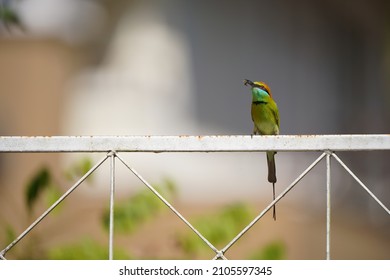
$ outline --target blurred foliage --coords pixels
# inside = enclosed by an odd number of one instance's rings
[[[49,250],[48,255],[49,259],[56,260],[108,260],[108,245],[102,245],[95,241],[89,238],[84,238],[79,241],[71,245],[67,245],[59,246]],[[113,252],[115,259],[122,260],[132,258],[123,250],[115,247]]]
[[[8,2],[10,1],[0,1],[0,23],[2,23],[7,29],[9,32],[11,26],[19,26],[20,28],[22,27],[20,19],[16,12],[10,6]]]
[[[26,204],[31,215],[34,204],[35,205],[41,196],[43,196],[47,207],[49,207],[60,198],[61,194],[62,194],[60,189],[53,178],[50,171],[47,167],[43,167],[35,173],[27,184],[25,190],[25,196]],[[62,205],[58,205],[52,212],[58,213],[61,206]]]
[[[37,200],[40,195],[43,191],[44,190],[48,188],[51,183],[51,176],[50,172],[47,167],[43,167],[35,174],[33,176],[26,186],[26,190],[25,195],[26,203],[30,211],[32,209],[33,205]]]
[[[13,240],[15,240],[17,236],[16,235],[15,231],[12,226],[8,224],[5,228],[5,240],[6,244],[10,244]]]
[[[266,245],[265,247],[258,250],[255,253],[254,252],[250,258],[256,260],[256,259],[261,260],[281,260],[286,258],[286,246],[284,242],[280,241],[275,241],[271,243]]]
[[[74,181],[85,175],[93,166],[93,163],[91,159],[92,158],[86,157],[80,159],[76,162],[71,165],[64,173],[66,178],[70,181]],[[90,175],[86,180],[92,181],[93,175]]]
[[[132,233],[142,224],[153,217],[159,212],[166,208],[164,204],[153,192],[146,188],[127,199],[121,202],[115,203],[114,208],[114,227],[116,232],[125,233]],[[166,179],[161,186],[153,186],[164,198],[168,200],[176,194],[176,187],[172,180]],[[109,209],[106,209],[103,215],[102,220],[104,228],[108,231],[109,227]]]
[[[62,193],[60,189],[57,185],[53,184],[52,183],[45,191],[45,197],[44,197],[47,208],[54,204],[62,195]],[[56,214],[60,212],[63,206],[63,203],[60,203],[57,207],[52,210],[52,213]]]
[[[48,207],[58,200],[62,194],[61,190],[55,182],[50,170],[45,166],[36,172],[28,182],[25,190],[25,194],[26,204],[29,210],[32,210],[33,206],[38,200],[40,196],[45,195],[44,199]],[[65,177],[70,181],[73,181],[80,178],[92,168],[92,159],[85,157],[78,161],[70,165],[70,166],[65,173]],[[58,212],[61,204],[52,211]],[[92,176],[91,174],[87,179],[91,180]]]
[[[223,245],[230,241],[233,238],[251,221],[252,211],[247,204],[237,203],[225,207],[215,214],[205,216],[196,220],[193,225],[208,240],[215,246]],[[189,254],[197,253],[208,248],[198,236],[191,232],[177,236],[179,244],[184,251]]]
[[[244,203],[237,203],[223,207],[214,213],[209,213],[205,216],[197,218],[193,224],[196,229],[200,232],[215,246],[225,245],[241,231],[251,220],[253,216],[253,212],[249,205]],[[133,234],[146,222],[157,217],[159,213],[167,208],[163,202],[150,190],[145,187],[125,200],[114,203],[114,223],[115,233],[122,233]],[[44,256],[50,259],[71,260],[79,260],[83,259],[98,260],[108,258],[108,248],[106,244],[102,245],[91,238],[83,238],[71,244],[63,245],[44,251],[33,249],[40,236],[35,236],[20,252],[14,251],[16,257],[24,259],[38,259]],[[47,204],[48,207],[58,200],[62,193],[56,183],[51,171],[46,167],[41,167],[31,178],[26,185],[25,192],[25,201],[30,212],[38,202]],[[199,254],[208,248],[198,236],[191,232],[176,234],[176,241],[184,255]],[[283,242],[273,242],[264,247],[257,250],[249,257],[252,259],[285,259],[285,246]],[[83,158],[70,166],[64,173],[67,180],[77,180],[92,168],[92,161],[88,158]],[[163,197],[169,201],[175,198],[177,191],[175,183],[169,179],[165,179],[161,184],[153,186]],[[12,226],[8,225],[5,229],[4,239],[9,245],[17,236]],[[116,259],[128,259],[133,258],[126,251],[114,247],[114,255]],[[107,233],[109,226],[109,208],[102,213],[101,224]],[[57,207],[53,211],[61,210]]]

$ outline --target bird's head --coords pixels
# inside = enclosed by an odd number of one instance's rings
[[[268,85],[263,82],[253,82],[247,79],[244,79],[244,85],[248,86],[248,85],[252,87],[253,88],[257,88],[261,89],[267,93],[268,95],[272,97],[271,92],[271,91]]]

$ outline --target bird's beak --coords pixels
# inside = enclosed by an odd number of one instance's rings
[[[247,79],[244,79],[244,84],[245,86],[250,85],[252,88],[255,84],[253,82]]]

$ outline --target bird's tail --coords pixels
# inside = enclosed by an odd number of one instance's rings
[[[271,151],[272,152],[267,152],[267,156],[268,172],[268,181],[272,183],[276,183],[277,179],[276,178],[276,172],[275,161],[275,157],[274,159],[275,152]]]
[[[276,207],[274,204],[273,209],[273,218],[276,222]],[[275,200],[275,183],[271,183],[273,184],[273,200]]]
[[[275,156],[275,152],[269,151],[271,152],[267,152],[267,156],[268,172],[268,181],[272,183],[273,187],[273,200],[275,200],[275,184],[277,180],[276,177]],[[273,211],[273,217],[275,221],[276,219],[276,207],[274,204]]]

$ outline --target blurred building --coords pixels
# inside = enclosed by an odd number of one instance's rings
[[[249,134],[253,130],[250,115],[250,92],[241,84],[244,78],[267,81],[280,110],[281,134],[387,133],[390,128],[390,41],[389,2],[384,0],[366,1],[307,0],[291,1],[175,1],[60,1],[33,0],[21,2],[15,6],[26,29],[26,33],[13,29],[15,36],[9,35],[3,27],[0,39],[0,134],[5,135],[118,135]],[[127,157],[149,180],[157,182],[166,176],[173,178],[179,186],[183,200],[195,203],[206,200],[210,203],[237,199],[269,200],[271,190],[266,179],[265,154],[230,154],[152,155],[136,154]],[[15,202],[22,208],[22,189],[30,174],[42,164],[64,167],[73,159],[74,155],[0,155],[1,207],[8,208]],[[387,206],[390,201],[388,163],[390,153],[342,154],[351,165]],[[388,216],[375,204],[357,191],[354,181],[337,168],[334,191],[339,194],[334,201],[342,210],[347,205],[379,224],[389,226]],[[279,153],[277,157],[278,192],[300,173],[314,157],[293,153]],[[292,197],[306,202],[309,207],[324,209],[324,170],[318,169],[302,182],[303,186]],[[125,170],[118,170],[121,175],[118,181],[122,189],[129,188]],[[101,173],[101,182],[109,180]]]

